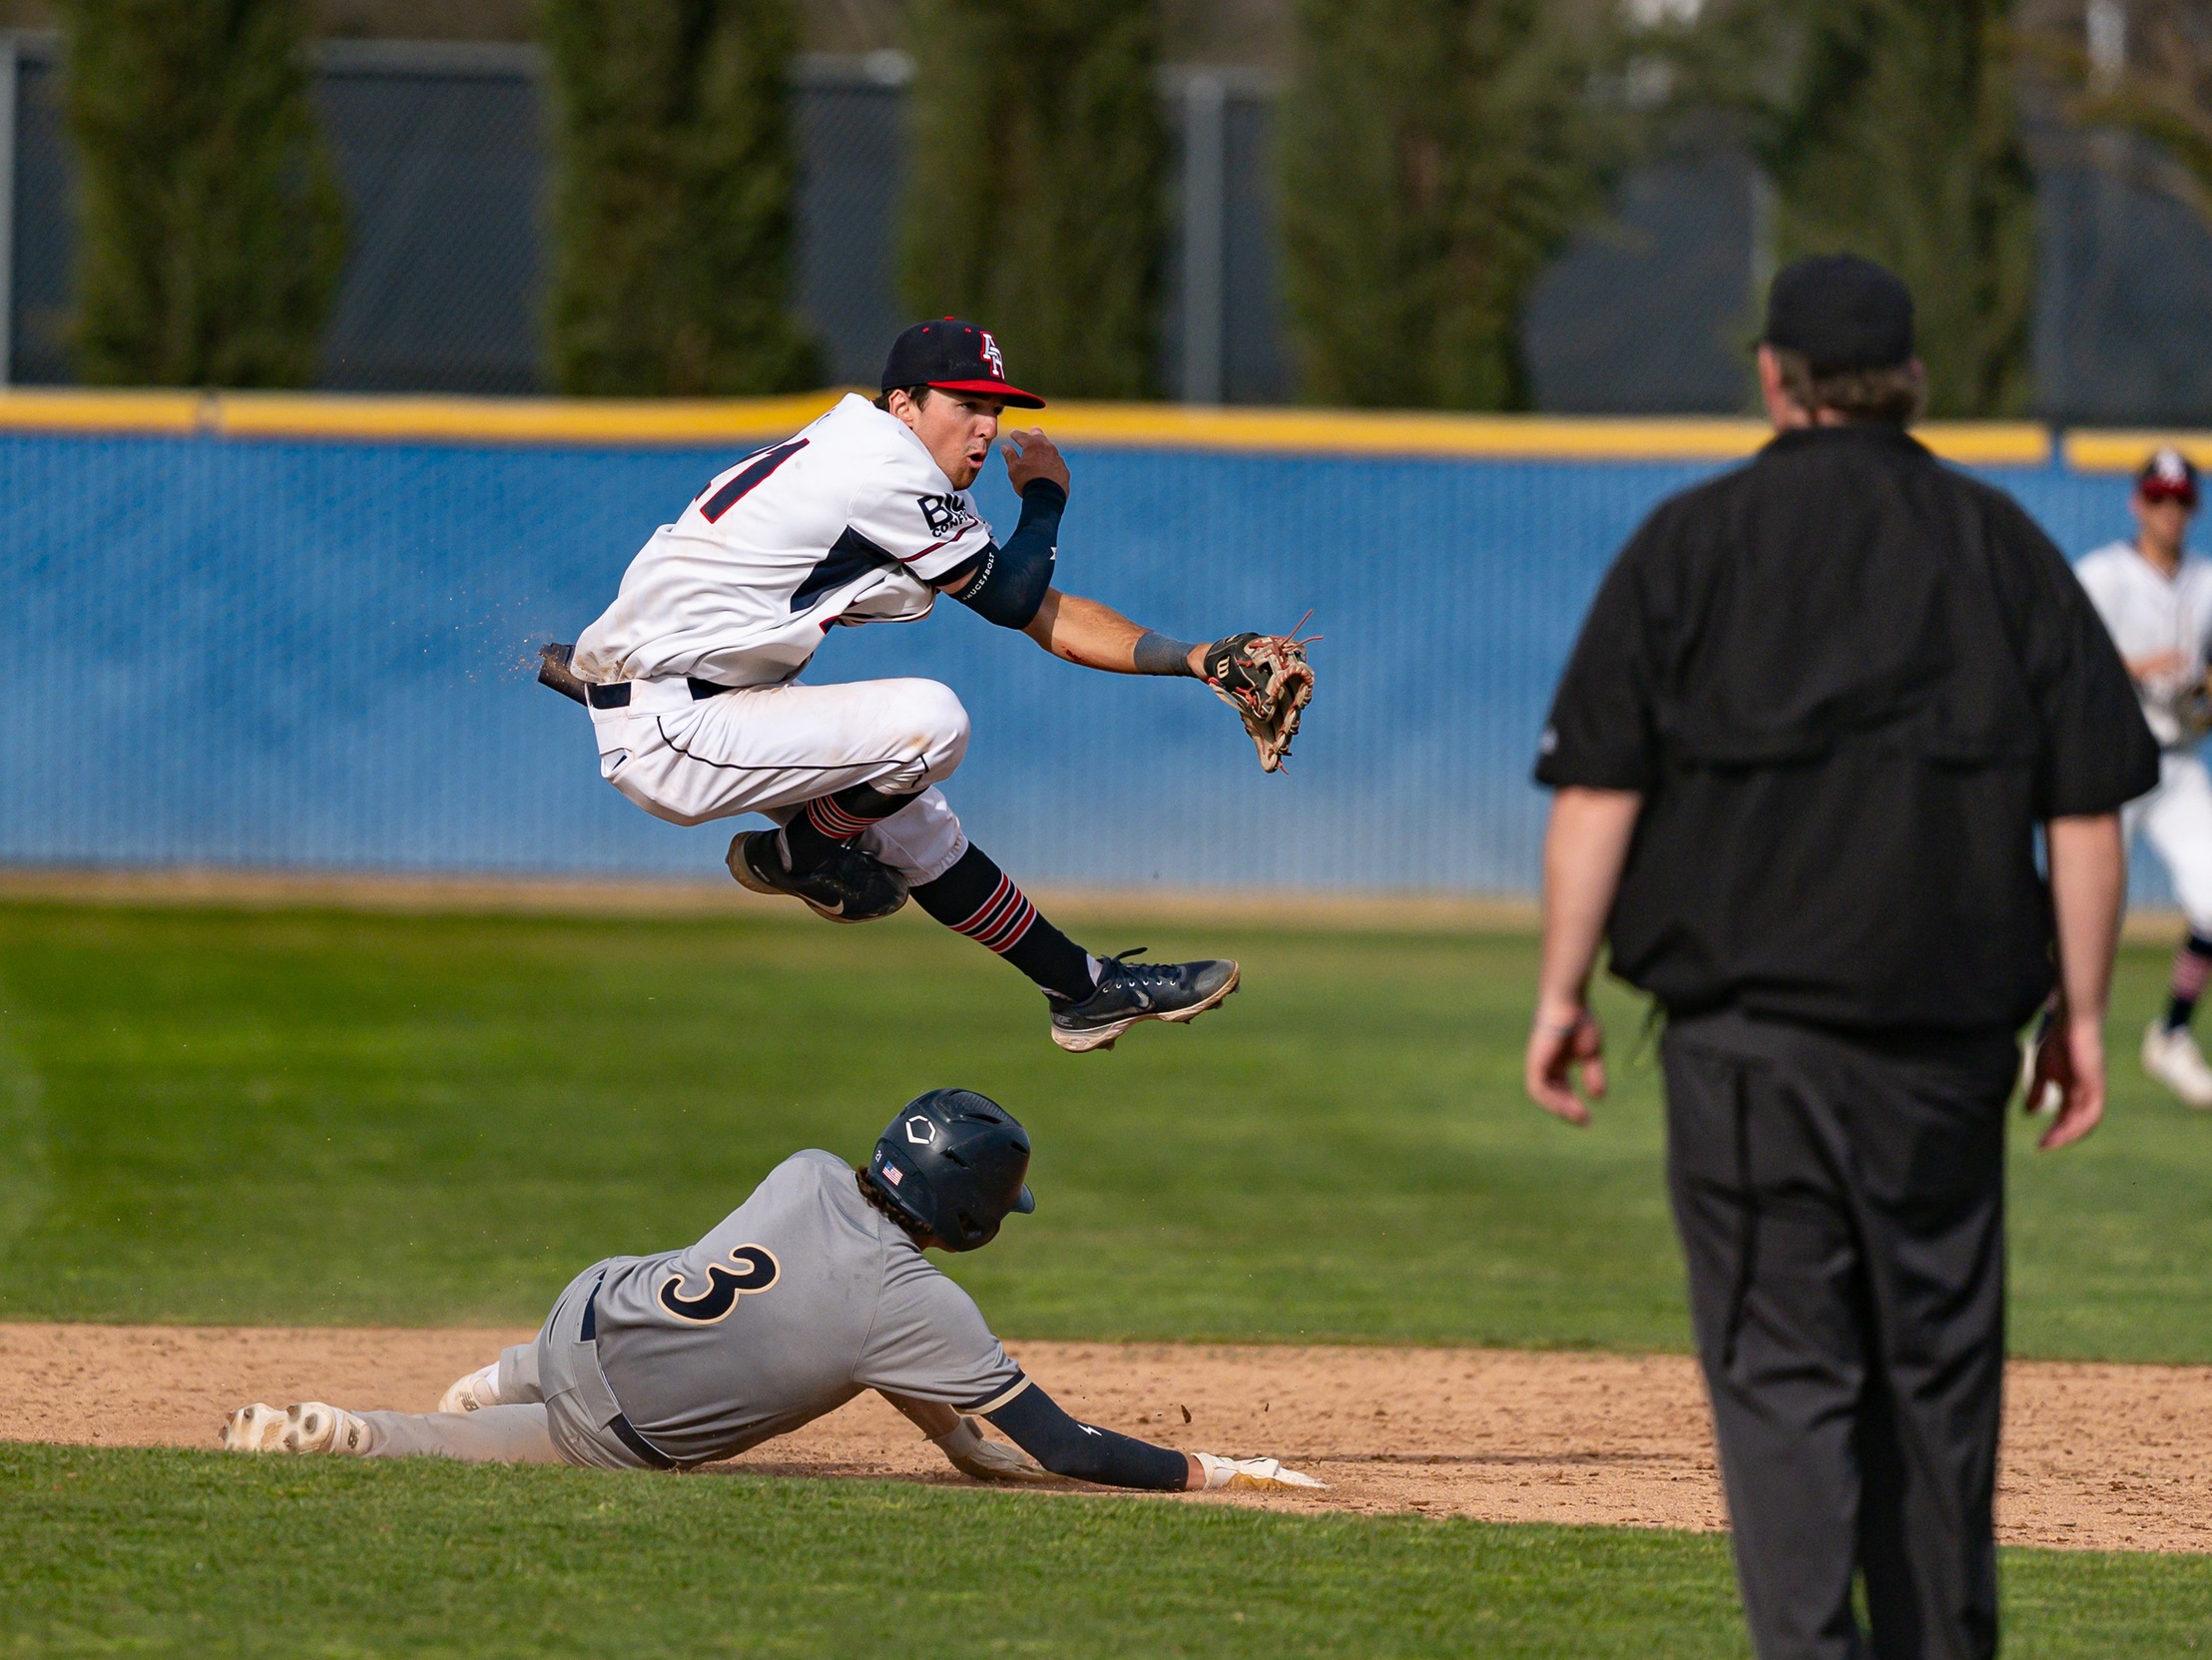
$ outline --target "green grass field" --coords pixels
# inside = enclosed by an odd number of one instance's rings
[[[1121,1655],[1653,1657],[1745,1655],[1723,1538],[1648,1531],[1271,1514],[1113,1497],[1055,1498],[863,1483],[411,1465],[227,1460],[215,1454],[0,1447],[0,1654],[83,1655],[172,1651],[214,1655],[583,1656],[1024,1654],[1067,1660]],[[2007,1551],[2008,1655],[2086,1660],[2212,1653],[2212,1599],[2196,1558]]]
[[[1656,1072],[1627,998],[1606,1003],[1623,1085],[1593,1131],[1573,1133],[1525,1104],[1516,1083],[1534,951],[1526,938],[1247,930],[1087,930],[1094,945],[1241,955],[1248,989],[1191,1030],[1140,1029],[1112,1055],[1065,1057],[1046,1040],[1040,1002],[1007,967],[916,918],[853,931],[798,921],[653,922],[119,910],[23,904],[0,907],[0,1317],[203,1323],[528,1323],[586,1261],[695,1238],[786,1152],[818,1144],[856,1159],[907,1095],[945,1082],[985,1089],[1031,1125],[1039,1210],[956,1271],[1010,1336],[1457,1342],[1672,1350],[1686,1347],[1679,1272],[1661,1193]],[[1032,1653],[1732,1654],[1742,1651],[1720,1542],[1658,1534],[1232,1513],[1184,1506],[712,1477],[677,1483],[570,1472],[257,1465],[207,1455],[12,1448],[0,1453],[0,1655],[141,1650],[333,1653],[819,1653],[963,1646]],[[2025,1356],[2212,1362],[2212,1117],[2191,1116],[2142,1083],[2129,1052],[2158,994],[2162,955],[2130,951],[2117,1004],[2114,1115],[2085,1147],[2046,1158],[2015,1137],[2013,1345]],[[2011,1654],[2170,1654],[2212,1629],[2212,1562],[2009,1552]]]

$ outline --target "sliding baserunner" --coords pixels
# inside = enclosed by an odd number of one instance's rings
[[[650,814],[686,827],[757,811],[780,827],[735,836],[728,868],[750,890],[797,897],[830,920],[853,923],[888,915],[911,897],[934,918],[1005,957],[1045,992],[1055,1042],[1074,1052],[1108,1047],[1138,1020],[1187,1021],[1222,1002],[1239,984],[1233,960],[1148,964],[1090,954],[1041,915],[1014,882],[968,838],[937,786],[959,766],[970,735],[967,713],[949,688],[919,678],[815,686],[797,680],[831,626],[920,620],[941,592],[1075,665],[1117,673],[1204,679],[1238,710],[1271,772],[1287,753],[1314,680],[1296,641],[1245,633],[1197,646],[1147,631],[1105,606],[1052,587],[1058,525],[1068,498],[1068,466],[1042,431],[1011,432],[1002,453],[1022,506],[1016,531],[999,545],[968,492],[990,454],[1005,406],[1041,407],[1042,399],[1009,383],[993,336],[973,324],[947,319],[909,327],[892,345],[875,402],[849,395],[806,429],[723,472],[633,559],[614,603],[569,650],[551,646],[545,679],[591,707],[604,779]],[[1081,742],[1080,709],[1068,713],[1069,740]]]
[[[537,1338],[453,1383],[435,1413],[355,1412],[321,1402],[241,1407],[221,1433],[227,1449],[384,1456],[427,1454],[484,1462],[564,1462],[591,1467],[683,1469],[732,1456],[832,1410],[865,1389],[875,1389],[925,1432],[958,1468],[981,1479],[1035,1480],[1054,1475],[1135,1489],[1316,1488],[1324,1484],[1268,1458],[1236,1459],[1163,1447],[1072,1419],[1007,1355],[969,1296],[922,1257],[923,1250],[969,1251],[990,1243],[1007,1213],[1030,1213],[1028,1137],[1011,1115],[978,1093],[943,1088],[914,1099],[889,1123],[863,1171],[823,1150],[798,1153],[774,1169],[747,1201],[689,1249],[606,1260],[587,1269],[562,1292]],[[1015,1444],[986,1439],[977,1418],[986,1419]]]

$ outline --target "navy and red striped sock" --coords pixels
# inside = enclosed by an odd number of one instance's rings
[[[932,917],[989,948],[1021,970],[1051,996],[1077,1002],[1088,997],[1096,986],[1095,960],[1041,915],[1019,887],[972,842],[954,864],[935,880],[911,887],[911,897]]]
[[[839,848],[849,845],[875,824],[892,816],[914,800],[914,794],[890,795],[861,784],[806,803],[783,830],[791,869],[800,874],[818,867]]]
[[[2165,1029],[2174,1030],[2189,1025],[2198,1001],[2212,977],[2212,940],[2192,930],[2174,957],[2170,974],[2168,1003],[2164,1018]]]

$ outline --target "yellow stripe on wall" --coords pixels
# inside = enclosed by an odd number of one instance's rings
[[[1068,443],[1280,453],[1505,459],[1728,461],[1750,456],[1773,435],[1767,422],[1738,418],[1671,417],[1642,419],[1361,411],[1311,408],[1221,409],[1184,406],[1070,402],[1043,411],[1037,422]],[[1946,459],[1975,464],[2036,465],[2048,462],[2052,446],[2044,428],[2026,423],[1928,423],[1915,432]]]
[[[2170,444],[2180,449],[2201,468],[2212,469],[2212,432],[2165,432],[2145,430],[2069,431],[2063,438],[2063,455],[2068,466],[2083,472],[2135,472],[2161,444]]]
[[[785,436],[830,408],[842,393],[834,389],[771,398],[716,400],[633,400],[15,388],[0,392],[0,431],[151,433],[319,440],[477,443],[732,446]],[[1750,456],[1771,434],[1764,421],[1721,418],[1624,419],[1288,408],[1227,408],[1069,401],[1037,414],[1009,410],[1009,425],[1034,422],[1069,444],[1252,453],[1520,460],[1727,461]],[[2038,466],[2051,457],[2050,435],[2027,423],[1930,423],[1915,430],[1937,453],[1960,463]]]
[[[222,431],[229,436],[506,443],[704,445],[782,437],[812,421],[835,403],[840,392],[825,391],[783,397],[736,400],[650,400],[317,395],[261,393],[222,394]]]
[[[813,420],[836,401],[839,391],[821,391],[776,398],[716,400],[577,399],[11,388],[0,392],[0,431],[195,433],[225,437],[477,443],[714,445],[781,437]]]
[[[56,432],[181,433],[209,430],[219,399],[198,392],[110,391],[10,388],[0,394],[0,429]]]

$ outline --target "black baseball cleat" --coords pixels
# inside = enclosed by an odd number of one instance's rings
[[[1138,1022],[1152,1019],[1182,1024],[1219,1005],[1239,987],[1240,967],[1235,961],[1214,959],[1168,964],[1129,962],[1143,947],[1104,960],[1098,984],[1090,997],[1072,1005],[1053,1000],[1051,1019],[1053,1041],[1072,1053],[1111,1048],[1120,1036]]]
[[[802,874],[788,868],[779,830],[737,833],[731,843],[726,861],[734,878],[751,892],[797,897],[830,921],[851,924],[880,918],[896,912],[908,899],[907,879],[878,860],[851,847],[840,848],[821,865]]]

